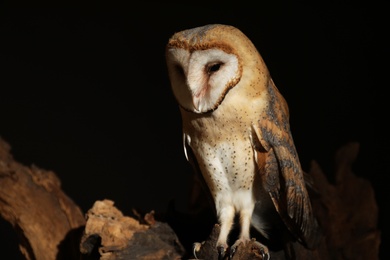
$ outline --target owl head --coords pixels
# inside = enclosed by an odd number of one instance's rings
[[[176,33],[170,38],[166,48],[166,57],[168,72],[171,83],[172,90],[177,101],[183,109],[197,114],[207,113],[217,109],[231,89],[239,85],[243,78],[244,74],[254,70],[260,65],[265,66],[263,61],[252,42],[238,29],[232,26],[219,24],[213,24],[186,30]]]

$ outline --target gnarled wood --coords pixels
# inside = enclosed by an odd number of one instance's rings
[[[114,206],[114,202],[110,200],[105,200],[96,202],[86,215],[87,222],[81,242],[80,247],[81,252],[88,254],[91,253],[93,248],[97,247],[101,256],[99,260],[132,259],[137,259],[142,260],[151,259],[155,260],[172,259],[181,259],[184,253],[184,249],[173,230],[165,223],[156,221],[153,216],[153,212],[146,215],[141,224],[141,222],[131,217],[125,216]]]
[[[15,161],[10,153],[10,147],[4,140],[0,139],[0,214],[4,219],[12,224],[20,239],[20,250],[26,259],[52,260],[57,259],[76,259],[80,254],[77,246],[79,242],[77,234],[86,222],[80,209],[61,189],[61,182],[53,172],[44,170],[35,166],[27,167]]]
[[[114,206],[114,202],[109,200],[97,201],[84,217],[80,209],[61,189],[60,181],[53,172],[44,170],[35,166],[27,167],[15,161],[10,153],[10,146],[0,138],[0,216],[12,224],[20,239],[20,249],[26,259],[50,260],[71,259],[96,259],[105,260],[128,259],[189,259],[194,257],[190,249],[185,250],[175,232],[181,231],[178,224],[174,230],[165,222],[155,220],[153,212],[137,219],[125,216]],[[312,197],[313,209],[322,229],[324,236],[319,247],[313,251],[309,251],[296,242],[293,246],[297,259],[378,259],[381,232],[377,229],[378,211],[373,188],[367,180],[357,177],[351,169],[359,150],[358,143],[351,143],[341,148],[336,154],[335,161],[336,169],[334,175],[335,183],[329,182],[318,164],[314,160],[310,172],[316,192]],[[215,244],[220,227],[216,225],[196,256],[201,259],[218,259]],[[238,248],[232,259],[262,259],[262,255],[252,246],[252,242]],[[201,217],[197,221],[195,216],[201,216],[202,211],[192,215],[171,212],[171,224],[175,224],[172,220],[191,227],[195,218],[198,227],[204,226]],[[271,259],[286,259],[283,251],[271,252]],[[190,237],[197,234],[189,232]],[[99,252],[91,255],[92,251]]]

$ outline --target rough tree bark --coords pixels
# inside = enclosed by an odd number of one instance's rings
[[[128,259],[193,259],[192,253],[185,249],[173,229],[165,221],[157,221],[153,212],[141,216],[135,212],[135,217],[123,216],[120,210],[114,207],[114,202],[109,200],[96,201],[92,208],[84,215],[79,208],[61,189],[60,181],[53,172],[44,170],[35,166],[27,167],[15,161],[10,153],[10,146],[0,138],[0,216],[12,224],[20,239],[20,249],[26,259],[50,260],[69,259],[98,259],[105,260]],[[335,155],[336,168],[334,176],[335,183],[330,183],[316,162],[312,163],[310,174],[318,191],[318,195],[312,198],[313,208],[324,233],[324,237],[319,247],[313,251],[307,250],[298,244],[294,244],[297,259],[379,259],[380,232],[377,227],[378,210],[373,189],[369,182],[354,175],[351,167],[356,158],[360,146],[356,143],[351,143],[341,148]],[[217,258],[215,243],[219,230],[217,223],[197,254],[198,258],[211,260]],[[232,259],[262,259],[262,255],[249,244],[239,248]],[[284,259],[284,253],[280,252],[271,252],[271,259]],[[176,218],[185,223],[192,216],[180,215]]]

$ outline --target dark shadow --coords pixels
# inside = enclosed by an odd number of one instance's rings
[[[78,260],[96,260],[100,259],[100,255],[98,251],[99,246],[101,243],[99,236],[90,236],[89,240],[85,241],[83,245],[84,248],[87,248],[88,254],[82,254],[80,251],[80,244],[83,233],[85,226],[80,227],[75,229],[70,230],[63,241],[62,241],[58,247],[58,252],[56,260],[73,260],[71,259]]]

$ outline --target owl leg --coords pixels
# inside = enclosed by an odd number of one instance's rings
[[[239,239],[237,239],[230,249],[230,258],[232,258],[237,249],[237,248],[240,244],[244,244],[248,243],[251,239],[250,238],[250,231],[251,221],[253,210],[254,209],[245,209],[247,210],[242,210],[240,213],[240,223],[241,229]],[[267,247],[258,242],[253,239],[252,241],[254,245],[258,248],[262,256],[262,259],[269,259],[269,252]]]
[[[219,236],[217,242],[217,248],[219,256],[219,259],[223,259],[225,255],[228,248],[227,239],[232,227],[234,221],[235,213],[234,207],[230,206],[226,206],[221,209],[219,213],[220,231]]]
[[[232,257],[236,251],[238,246],[243,243],[247,243],[250,239],[250,232],[251,218],[253,210],[254,209],[248,209],[246,210],[241,210],[240,215],[240,226],[241,228],[239,237],[231,247],[230,250],[230,257]]]

